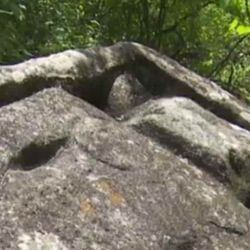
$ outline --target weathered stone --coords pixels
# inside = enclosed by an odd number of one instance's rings
[[[52,55],[48,57],[34,59],[12,66],[0,66],[0,94],[1,104],[3,105],[22,98],[46,87],[55,86],[62,86],[70,92],[87,100],[96,105],[100,106],[104,105],[114,80],[121,71],[130,71],[134,73],[142,84],[153,93],[161,95],[184,95],[193,99],[206,108],[208,108],[214,112],[219,116],[250,130],[250,114],[249,109],[230,94],[222,89],[214,83],[188,70],[173,60],[160,54],[153,50],[137,43],[122,42],[109,47],[105,47],[83,50],[70,50]]]
[[[29,245],[37,237],[43,239],[43,244],[49,244],[49,237],[58,241],[66,249],[166,249],[169,244],[183,244],[183,237],[197,249],[214,249],[215,245],[220,249],[240,247],[246,249],[250,247],[248,236],[249,211],[236,201],[228,190],[221,184],[191,164],[187,164],[184,159],[175,156],[149,139],[124,126],[114,122],[87,117],[77,124],[67,147],[63,148],[53,159],[42,166],[31,171],[9,170],[2,191],[0,206],[0,219],[2,240],[0,246],[4,249],[19,249],[25,249],[23,239],[27,239]]]
[[[59,149],[66,141],[75,124],[83,117],[87,116],[91,111],[91,115],[105,119],[112,119],[100,111],[83,102],[79,99],[72,96],[60,88],[56,89],[56,88],[43,91],[31,97],[7,106],[1,108],[0,115],[0,176],[3,175],[8,167],[15,168],[29,168],[34,162],[38,163],[43,161],[42,158],[51,155],[46,153],[46,148],[49,147],[49,151]],[[39,154],[41,154],[41,158],[39,161]]]
[[[206,169],[220,179],[229,180],[232,178],[231,174],[243,165],[243,161],[250,166],[246,158],[250,158],[250,152],[245,152],[250,144],[250,133],[243,129],[238,128],[219,118],[210,112],[204,109],[191,100],[183,97],[175,97],[173,98],[167,98],[159,99],[147,102],[136,109],[127,114],[124,119],[126,125],[132,126],[141,132],[157,140],[161,143],[168,146],[178,153],[192,160],[199,166]],[[230,155],[233,150],[237,156],[237,161],[233,160]],[[242,162],[238,168],[238,163]],[[245,173],[247,167],[245,167]]]
[[[145,102],[146,100],[150,99],[151,95],[145,89],[136,78],[131,75],[131,74],[126,73],[117,77],[117,78],[114,82],[109,94],[108,101],[108,107],[106,111],[107,112],[111,114],[113,116],[119,116],[125,113],[130,110],[134,107]]]
[[[167,250],[188,249],[192,250],[235,249],[250,250],[250,197],[249,108],[213,83],[189,71],[170,59],[150,49],[136,43],[121,43],[107,48],[90,49],[82,51],[67,51],[44,58],[33,59],[18,65],[0,67],[0,182],[0,250],[33,250],[37,249],[64,250]],[[95,105],[88,104],[86,100]]]

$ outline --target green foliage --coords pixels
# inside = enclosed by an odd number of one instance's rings
[[[20,34],[17,26],[15,25],[18,23],[23,21],[24,15],[25,6],[21,3],[19,3],[15,0],[2,0],[0,3],[0,26],[1,30],[0,43],[1,44],[0,49],[0,60],[3,61],[10,59],[8,58],[13,58],[19,57],[19,47],[18,40],[20,36]]]
[[[188,67],[207,77],[215,80],[224,87],[247,100],[250,100],[250,70],[249,65],[250,49],[250,23],[249,4],[247,0],[194,0],[190,1],[174,0],[73,0],[38,0],[34,1],[26,0],[0,0],[0,26],[1,30],[0,43],[0,64],[17,62],[29,58],[47,54],[71,48],[80,48],[98,45],[108,45],[121,40],[137,41],[161,51],[176,59]]]

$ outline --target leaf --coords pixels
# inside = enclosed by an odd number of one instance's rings
[[[239,24],[239,21],[237,17],[235,18],[234,19],[231,23],[229,29],[229,31],[234,31]]]
[[[250,34],[250,26],[244,25],[239,25],[236,30],[239,35],[245,35]]]

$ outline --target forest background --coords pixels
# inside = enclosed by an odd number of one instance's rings
[[[177,60],[183,65],[207,78],[214,80],[223,87],[243,100],[250,103],[250,0],[245,0],[0,0],[0,65],[13,64],[27,59],[46,55],[71,48],[83,48],[92,46],[109,45],[119,41],[135,41],[156,49]]]

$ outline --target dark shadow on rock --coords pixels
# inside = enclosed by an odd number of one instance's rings
[[[186,97],[191,99],[202,106],[204,108],[210,111],[220,117],[234,124],[236,119],[241,123],[241,127],[247,128],[248,124],[247,123],[245,127],[245,123],[240,118],[237,110],[234,110],[232,106],[228,106],[227,104],[214,102],[202,96],[194,90],[196,89],[191,87],[184,82],[182,82],[173,76],[170,75],[165,72],[152,63],[142,58],[134,63],[136,64],[131,66],[131,70],[138,79],[146,89],[150,91],[152,95],[159,97],[168,97],[177,96]],[[176,72],[173,70],[173,75],[178,73],[178,68],[176,68]],[[204,93],[206,91],[204,88]]]
[[[10,165],[10,169],[17,169],[25,171],[28,171],[37,168],[51,160],[53,158],[54,158],[59,149],[66,145],[67,138],[63,138],[56,140],[48,142],[50,143],[41,144],[37,144],[33,143],[21,150],[17,156],[13,159],[12,160]]]
[[[242,152],[238,152],[234,150],[230,150],[229,155],[230,163],[234,171],[235,175],[233,180],[234,184],[232,188],[235,195],[244,205],[246,207],[250,210],[250,154],[249,150],[246,150]]]

